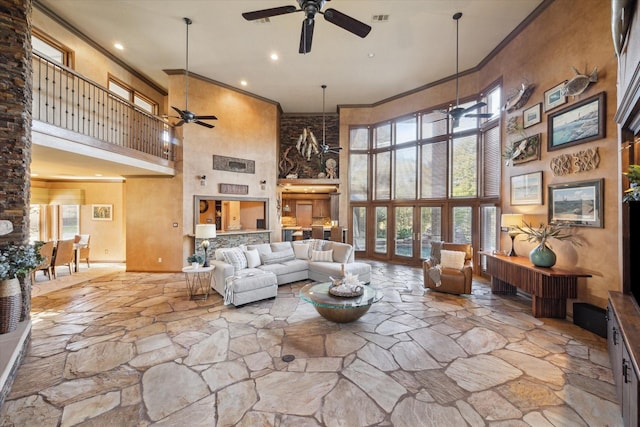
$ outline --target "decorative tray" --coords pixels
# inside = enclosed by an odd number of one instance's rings
[[[331,286],[328,291],[331,295],[341,297],[355,297],[363,295],[364,289],[361,285],[358,289],[359,290],[353,291],[343,291],[339,290],[337,286]]]

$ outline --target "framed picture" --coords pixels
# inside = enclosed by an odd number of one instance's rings
[[[541,107],[542,109],[541,103],[539,103],[523,111],[523,128],[527,128],[541,122]]]
[[[554,113],[548,115],[548,151],[559,149],[578,144],[579,144],[605,137],[605,93],[602,92]]]
[[[603,179],[586,181],[571,183],[548,185],[549,211],[549,223],[567,223],[575,226],[604,227],[603,214]]]
[[[562,94],[562,91],[566,82],[567,81],[563,81],[563,82],[544,92],[544,107],[545,113],[567,102],[567,97]]]
[[[511,205],[539,205],[543,204],[542,195],[542,171],[535,172],[511,177]]]
[[[92,220],[112,221],[113,217],[113,205],[109,204],[91,204]]]

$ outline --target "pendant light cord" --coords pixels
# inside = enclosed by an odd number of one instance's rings
[[[185,110],[188,111],[188,92],[189,86],[188,88],[189,82],[189,26],[193,21],[189,18],[185,17],[184,20],[186,24],[186,71],[185,76],[186,74],[185,91]]]

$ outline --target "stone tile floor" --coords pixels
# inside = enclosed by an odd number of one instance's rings
[[[298,299],[298,291],[304,282],[281,286],[277,298],[236,308],[223,306],[221,297],[215,293],[203,302],[188,301],[183,274],[115,273],[33,298],[33,341],[8,398],[0,411],[1,426],[341,426],[617,426],[622,424],[609,365],[606,340],[564,320],[532,318],[527,298],[492,295],[486,281],[474,281],[473,295],[461,297],[422,290],[422,270],[372,261],[373,283],[385,297],[357,322],[337,325],[321,318],[311,305]],[[282,355],[295,355],[295,361],[283,362]]]

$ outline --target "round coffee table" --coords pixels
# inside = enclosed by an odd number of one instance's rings
[[[328,291],[332,282],[325,282],[323,283],[312,283],[304,286],[299,293],[301,299],[312,304],[320,315],[328,320],[339,323],[345,323],[357,320],[368,311],[372,304],[376,303],[382,299],[382,293],[368,285],[364,285],[364,291],[362,295],[357,297],[339,297],[331,295]]]

